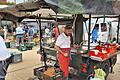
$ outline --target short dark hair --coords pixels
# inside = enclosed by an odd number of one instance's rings
[[[67,24],[65,27],[65,29],[72,29],[72,25],[71,24]]]

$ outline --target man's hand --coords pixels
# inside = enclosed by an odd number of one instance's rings
[[[74,44],[73,43],[73,48],[78,48],[78,45]]]
[[[60,52],[63,56],[68,57],[69,56],[68,53],[62,51],[60,47],[56,45],[55,46],[56,50]]]
[[[68,57],[68,53],[64,53],[62,54],[66,57]]]

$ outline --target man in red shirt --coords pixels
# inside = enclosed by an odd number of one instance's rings
[[[68,73],[69,75],[68,69],[70,61],[70,57],[71,43],[72,27],[71,25],[70,25],[66,25],[64,29],[64,32],[58,36],[58,37],[55,44],[56,49],[58,52],[58,58],[60,66],[60,69],[64,72],[64,76],[66,79],[64,80],[68,80]],[[76,46],[74,45],[74,47],[78,47]]]

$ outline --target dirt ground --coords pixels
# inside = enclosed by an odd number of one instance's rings
[[[29,79],[34,77],[33,73],[33,69],[38,67],[39,66],[43,65],[42,64],[40,61],[40,55],[37,54],[36,51],[38,47],[34,47],[33,50],[29,50],[29,51],[22,52],[23,56],[23,61],[19,63],[13,64],[10,65],[8,71],[8,73],[6,77],[6,80],[29,80]],[[114,73],[110,73],[107,79],[108,80],[120,80],[120,54],[118,54],[118,59],[116,65],[114,67]],[[18,50],[10,49],[10,51],[16,51]]]

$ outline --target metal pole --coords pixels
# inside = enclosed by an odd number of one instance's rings
[[[105,23],[105,16],[104,14],[103,23]]]
[[[40,13],[38,16],[39,20],[38,18],[39,26],[39,31],[40,43],[40,53],[42,50],[42,43],[41,45],[42,38],[42,34],[41,30],[42,32],[41,27],[41,17],[40,19],[41,15]]]
[[[117,32],[117,44],[119,41],[119,31],[120,27],[119,29],[120,23],[120,14],[118,20]]]
[[[112,26],[110,22],[109,24],[109,30],[107,42],[111,41],[111,36],[110,38],[111,34],[111,28]]]
[[[57,21],[57,12],[56,14],[56,23]]]
[[[43,60],[46,71],[47,69],[46,58],[46,54],[44,53],[44,49],[42,47],[42,42],[41,44],[42,39],[42,35],[41,22],[41,14],[38,15],[39,20],[38,18],[39,24],[39,30],[40,42],[40,49],[41,57],[42,55],[44,59]]]
[[[90,38],[91,32],[90,34],[91,30],[91,14],[89,14],[89,23],[88,36],[88,55],[90,51]]]
[[[90,66],[92,65],[90,55],[90,42],[91,30],[91,14],[89,14],[89,24],[88,37],[88,54],[89,56],[87,62],[87,68],[88,68],[87,72],[89,75],[93,73],[94,73],[94,71],[92,67]]]

